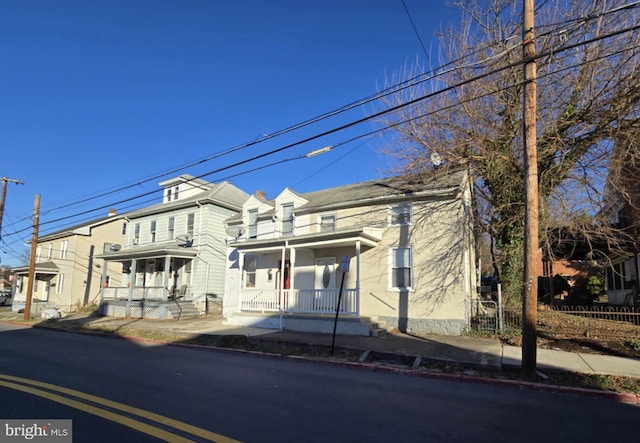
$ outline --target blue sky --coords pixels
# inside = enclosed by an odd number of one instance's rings
[[[107,205],[125,213],[134,203],[147,205],[160,202],[161,193],[128,203],[118,202],[159,189],[158,182],[185,172],[197,176],[220,170],[203,178],[215,182],[227,179],[250,194],[263,189],[271,199],[286,187],[303,192],[381,177],[389,172],[390,162],[379,151],[390,139],[376,136],[343,143],[378,127],[371,121],[283,150],[276,154],[229,169],[225,167],[362,119],[374,111],[369,104],[222,156],[227,151],[372,95],[384,87],[392,76],[417,59],[424,61],[426,57],[405,9],[405,4],[425,46],[438,59],[434,33],[454,22],[458,13],[443,0],[313,0],[302,1],[132,0],[87,1],[73,0],[24,0],[0,4],[0,141],[1,145],[0,176],[24,181],[23,185],[8,183],[0,248],[0,265],[14,266],[25,263],[24,240],[30,240],[35,194],[41,195],[40,235],[80,222],[107,216],[107,208],[73,218],[65,218]],[[292,158],[328,145],[340,145],[329,153],[269,167],[263,165]],[[186,169],[158,178],[152,178],[187,165]],[[259,171],[228,178],[254,167]],[[127,188],[112,195],[99,196],[118,188]]]

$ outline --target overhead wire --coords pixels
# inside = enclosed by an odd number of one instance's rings
[[[520,62],[510,64],[504,67],[472,78],[459,84],[453,85],[433,93],[424,95],[408,102],[389,108],[374,114],[338,127],[304,139],[300,141],[286,145],[280,148],[272,150],[206,173],[195,178],[201,178],[207,176],[253,161],[257,160],[307,142],[345,129],[350,127],[381,116],[387,113],[395,111],[400,108],[448,91],[454,88],[462,86],[469,83],[512,67],[522,63]],[[557,49],[548,51],[544,53],[536,54],[536,58],[548,56],[550,54],[563,51],[626,32],[638,29],[638,26],[634,26],[626,28],[593,38],[586,41],[582,41],[571,45],[566,45]],[[74,218],[116,205],[124,203],[162,191],[163,190],[155,190],[140,195],[76,214],[41,223],[44,224],[53,223]],[[332,115],[339,111],[336,110],[298,124],[264,137],[263,138],[269,137],[285,133],[296,128],[302,127],[313,122],[318,121],[326,116]],[[253,141],[214,155],[190,164],[199,164],[222,155],[259,143],[259,141]],[[406,81],[385,89],[385,94],[396,92],[411,85],[415,86],[411,79]],[[365,103],[381,97],[381,92],[368,98],[359,100],[339,109],[344,109],[359,106],[359,103]],[[354,138],[344,143],[372,134],[381,130],[377,130]],[[279,161],[272,164],[255,168],[252,171],[280,163]],[[635,2],[634,4],[626,7],[637,6],[639,2]],[[30,228],[15,231],[16,234]],[[474,63],[470,65],[466,65],[467,68],[478,63]],[[156,178],[162,177],[166,174],[156,176]],[[442,74],[438,72],[434,77]],[[292,159],[287,159],[283,161],[289,161]],[[382,130],[388,130],[388,127]],[[135,184],[143,183],[142,181]],[[413,79],[421,77],[417,76]],[[172,171],[176,171],[175,167]]]

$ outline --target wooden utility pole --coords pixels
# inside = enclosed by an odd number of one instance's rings
[[[532,379],[536,377],[537,344],[536,339],[537,335],[538,259],[539,242],[538,238],[539,232],[538,216],[539,210],[539,201],[536,132],[536,71],[534,33],[534,0],[523,0],[523,14],[524,18],[523,33],[524,89],[523,121],[524,125],[524,174],[525,196],[525,229],[523,299],[522,352],[522,364],[521,369],[523,377]]]
[[[5,177],[1,177],[0,180],[3,182],[2,187],[2,191],[0,199],[0,240],[2,236],[1,232],[4,209],[6,197],[7,187],[7,182],[12,182],[18,184],[24,184],[21,180],[12,179]]]
[[[35,266],[37,244],[39,224],[40,195],[35,196],[33,215],[33,229],[31,245],[28,282],[27,287],[26,298],[24,312],[24,320],[30,320],[31,312],[32,295],[34,283],[36,277]]]

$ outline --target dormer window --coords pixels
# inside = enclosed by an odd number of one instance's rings
[[[293,235],[294,221],[294,212],[293,214],[294,204],[286,204],[281,208],[283,209],[282,232],[283,235]]]
[[[411,203],[405,203],[390,207],[390,225],[407,225],[411,223]]]
[[[172,189],[170,188],[169,187],[166,191],[166,201],[169,202],[172,200]]]
[[[258,213],[258,209],[252,209],[247,212],[248,218],[248,222],[247,224],[248,228],[248,232],[247,234],[249,239],[253,239],[257,238],[257,231]]]

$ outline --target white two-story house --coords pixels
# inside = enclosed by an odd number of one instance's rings
[[[363,335],[375,334],[376,325],[400,330],[452,334],[461,334],[469,322],[469,302],[476,297],[477,276],[472,204],[472,184],[467,171],[440,172],[430,177],[396,177],[354,184],[302,194],[288,188],[269,201],[259,192],[243,202],[241,212],[227,219],[228,248],[227,253],[224,316],[228,324],[318,332],[331,332],[337,317],[337,333]]]
[[[99,256],[106,263],[120,263],[120,285],[105,284],[101,293],[101,312],[109,316],[164,319],[182,318],[208,312],[211,304],[218,306],[223,303],[224,281],[224,271],[226,260],[226,247],[225,220],[240,211],[249,195],[228,182],[214,184],[186,174],[160,183],[163,190],[163,199],[161,203],[127,213],[122,226],[121,241]]]

